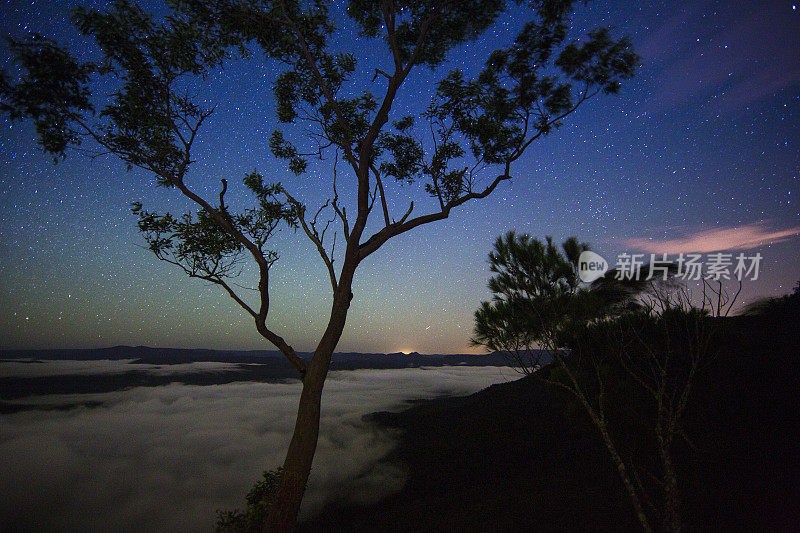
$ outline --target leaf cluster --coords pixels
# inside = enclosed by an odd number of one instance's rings
[[[381,173],[403,183],[411,184],[421,179],[425,179],[424,188],[433,197],[438,197],[444,204],[457,198],[469,190],[468,167],[450,167],[450,162],[462,158],[465,154],[464,149],[453,137],[453,130],[442,127],[434,127],[434,145],[427,159],[422,142],[409,132],[415,123],[414,118],[409,116],[394,122],[395,131],[382,133],[377,144],[378,154],[386,153],[387,157],[382,160],[379,167]],[[433,119],[427,112],[422,118],[429,120]]]
[[[236,268],[242,252],[241,244],[230,239],[224,230],[204,211],[198,211],[196,216],[187,213],[177,218],[168,213],[162,215],[143,209],[141,203],[135,202],[132,206],[132,212],[139,217],[138,226],[144,237],[149,249],[159,258],[182,267],[192,277],[220,279],[237,275]],[[223,217],[232,222],[232,216],[225,210],[219,210]]]
[[[577,264],[580,253],[588,248],[587,243],[580,243],[574,236],[565,241],[559,249],[550,236],[543,242],[526,234],[518,235],[512,231],[498,238],[489,257],[491,271],[495,273],[488,285],[493,294],[492,302],[483,302],[475,314],[474,344],[483,345],[495,350],[507,350],[511,347],[527,347],[542,339],[565,321],[567,314],[578,312],[577,299],[583,300],[586,295],[581,293],[577,273]]]
[[[180,179],[188,164],[188,147],[196,130],[195,125],[208,113],[179,92],[175,84],[183,75],[204,76],[210,68],[220,65],[227,54],[226,47],[231,42],[218,34],[210,33],[195,24],[194,20],[177,12],[171,13],[159,21],[136,5],[126,0],[115,0],[113,8],[102,11],[80,7],[73,11],[73,22],[84,35],[93,37],[102,51],[105,62],[102,72],[118,80],[123,86],[112,95],[111,102],[99,114],[106,119],[95,134],[106,149],[121,156],[129,166],[138,166],[153,171],[163,185],[173,185]]]
[[[327,48],[327,42],[334,29],[326,2],[318,0],[310,2],[287,1],[243,2],[208,2],[191,0],[175,4],[180,12],[188,14],[198,26],[215,34],[223,35],[243,49],[249,50],[252,44],[266,56],[289,67],[278,76],[273,88],[276,104],[276,117],[282,123],[293,123],[299,119],[313,122],[317,127],[317,139],[321,145],[355,148],[355,140],[367,131],[369,114],[376,108],[375,97],[368,92],[352,98],[336,98],[339,91],[355,70],[355,57],[348,53],[330,53]],[[289,170],[298,175],[306,171],[308,153],[302,153],[286,138],[281,130],[275,130],[270,139],[270,148],[274,156],[287,161]]]
[[[431,133],[433,147],[427,158],[424,142],[413,132],[413,118],[395,122],[396,130],[380,135],[375,157],[384,157],[379,167],[382,173],[404,184],[424,180],[426,192],[440,200],[443,205],[472,190],[475,173],[488,165],[509,165],[520,157],[532,142],[559,127],[563,119],[585,101],[601,92],[614,93],[619,90],[621,81],[633,75],[638,59],[627,39],[613,39],[605,28],[591,31],[583,42],[567,42],[567,28],[574,1],[528,1],[536,16],[525,25],[511,46],[491,52],[482,70],[474,79],[468,79],[460,70],[453,70],[438,83],[434,100],[423,116]],[[466,163],[465,146],[469,146],[472,163]],[[366,33],[378,30],[366,22]],[[380,14],[373,8],[373,24]]]
[[[215,532],[220,533],[254,533],[261,532],[275,497],[279,484],[282,467],[274,470],[263,472],[263,479],[256,482],[246,496],[246,509],[242,511],[238,509],[231,511],[217,510],[217,520]]]
[[[505,351],[519,349],[526,350],[535,344],[544,342],[559,348],[567,347],[569,339],[573,338],[576,328],[641,309],[637,297],[651,285],[649,281],[620,281],[615,279],[614,271],[586,287],[582,286],[578,274],[578,263],[581,252],[589,250],[589,245],[571,236],[559,246],[549,237],[543,242],[526,234],[519,235],[512,231],[498,238],[489,257],[491,271],[495,274],[487,284],[493,295],[491,302],[483,302],[475,314],[474,344],[486,346],[491,349]]]
[[[195,214],[184,214],[180,217],[175,217],[169,213],[160,214],[143,209],[141,203],[137,202],[132,205],[132,212],[138,216],[138,226],[144,237],[149,249],[160,259],[181,267],[188,275],[216,282],[236,276],[240,273],[239,267],[245,248],[241,242],[231,238],[230,233],[206,210],[200,210]],[[290,228],[297,228],[297,213],[294,207],[279,200],[278,196],[282,191],[281,184],[265,184],[261,175],[255,171],[245,176],[244,183],[256,198],[256,207],[246,209],[237,214],[232,214],[221,196],[220,206],[215,210],[226,222],[256,245],[268,264],[274,263],[279,257],[275,251],[265,247],[269,239],[283,222]]]
[[[94,110],[88,84],[97,67],[92,64],[81,64],[50,39],[34,34],[28,41],[9,39],[10,51],[26,74],[14,84],[4,72],[0,73],[0,111],[9,115],[12,120],[19,120],[30,116],[35,125],[41,146],[48,152],[62,155],[68,146],[80,144],[80,133],[74,124],[83,114]]]
[[[604,28],[590,32],[586,42],[565,44],[567,25],[562,19],[542,16],[528,22],[510,47],[494,51],[489,57],[482,72],[473,80],[467,80],[461,71],[455,70],[439,83],[436,95],[437,99],[430,112],[440,123],[451,119],[456,130],[468,140],[473,154],[489,163],[506,163],[516,160],[533,140],[549,133],[560,125],[560,120],[583,102],[600,92],[614,93],[619,90],[621,81],[633,75],[638,59],[626,37],[615,41]]]
[[[497,16],[505,10],[507,2],[500,0],[481,0],[468,2],[424,0],[395,0],[391,3],[396,13],[394,37],[401,61],[405,63],[410,60],[416,49],[415,64],[435,67],[444,61],[448,52],[458,44],[477,38],[496,20]],[[373,37],[380,35],[384,21],[383,2],[374,0],[349,0],[348,5],[348,13],[359,25],[362,35]],[[420,43],[420,35],[423,30],[427,31],[427,38]]]
[[[102,53],[102,63],[82,63],[51,41],[35,35],[24,41],[12,41],[12,52],[22,72],[20,79],[12,84],[4,74],[0,86],[1,108],[14,119],[32,116],[40,134],[40,143],[47,152],[63,156],[67,147],[80,145],[85,137],[92,137],[106,151],[117,155],[131,167],[136,166],[152,171],[162,185],[175,185],[181,178],[190,162],[188,151],[200,122],[210,113],[179,93],[176,83],[184,76],[203,76],[229,55],[228,48],[234,44],[228,37],[198,25],[196,19],[176,10],[159,20],[128,0],[116,0],[104,10],[79,7],[72,11],[72,22],[81,33],[94,39]],[[88,115],[96,111],[88,88],[93,75],[107,76],[118,89],[110,97],[110,101],[99,110],[100,122],[89,125]]]

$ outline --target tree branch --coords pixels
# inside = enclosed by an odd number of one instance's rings
[[[227,190],[227,180],[223,179],[221,179],[222,187],[222,189],[219,195],[220,204],[220,208],[221,210],[225,208],[224,201],[224,196]]]
[[[385,196],[385,192],[379,172],[377,168],[373,164],[370,167],[375,177],[377,186],[378,186],[381,202],[384,218],[385,224],[386,226],[390,225],[390,219],[389,215],[388,208]]]
[[[217,276],[208,276],[198,275],[178,262],[159,257],[181,268],[192,277],[203,279],[222,286],[237,304],[254,317],[258,332],[279,349],[304,377],[306,370],[306,365],[297,355],[293,348],[281,337],[268,329],[265,323],[269,308],[268,271],[273,261],[266,258],[260,247],[251,241],[216,209],[204,199],[189,189],[183,181],[184,175],[191,161],[191,147],[203,122],[214,111],[212,109],[200,115],[195,125],[191,126],[184,117],[180,117],[191,133],[188,140],[179,135],[184,148],[184,156],[175,176],[166,175],[153,166],[135,165],[152,172],[167,182],[172,184],[186,196],[205,210],[220,226],[225,231],[250,252],[258,264],[261,275],[258,289],[261,295],[261,306],[257,313],[240,298],[231,287]],[[111,145],[99,134],[82,121],[76,122],[99,144],[128,163],[131,154],[123,152]],[[222,179],[223,189],[220,195],[220,209],[224,207],[224,194],[227,189],[227,182]]]
[[[391,1],[383,1],[381,4],[381,8],[384,18],[384,22],[387,29],[387,39],[389,43],[393,58],[396,72],[402,68],[402,62],[398,45],[396,40],[395,29],[395,14],[394,3]]]
[[[283,338],[267,328],[264,321],[257,318],[256,321],[256,327],[260,334],[279,349],[290,362],[298,371],[300,373],[301,379],[304,379],[307,371],[307,365],[296,353],[292,347],[285,342]]]
[[[179,267],[190,277],[204,280],[219,285],[224,288],[235,302],[253,317],[257,316],[256,312],[236,294],[234,290],[224,281],[219,276],[215,276],[211,274],[199,274],[178,261],[170,259],[162,254],[156,254],[157,258],[165,262]]]
[[[324,77],[323,77],[315,60],[302,33],[288,14],[284,3],[281,1],[281,8],[283,12],[285,22],[287,23],[298,40],[304,57],[308,63],[323,93],[328,101],[332,106],[339,122],[345,134],[347,142],[343,148],[345,152],[345,156],[353,168],[357,173],[358,167],[357,161],[352,151],[351,147],[353,139],[352,133],[348,124],[340,107]]]
[[[373,77],[371,81],[374,82],[379,74],[385,77],[390,80],[391,80],[391,76],[381,69],[379,68],[375,68],[374,71],[375,71]]]
[[[381,130],[388,120],[390,110],[399,88],[409,73],[419,52],[421,45],[428,33],[431,24],[436,17],[436,13],[432,13],[422,24],[415,48],[409,61],[402,70],[396,70],[389,80],[388,86],[381,104],[366,135],[360,144],[356,172],[358,179],[358,190],[357,197],[358,213],[354,224],[352,235],[356,235],[353,244],[359,248],[353,251],[357,256],[357,262],[361,258],[359,242],[363,231],[366,225],[370,209],[369,200],[369,166],[373,146]],[[351,240],[348,238],[348,251]],[[345,261],[349,258],[346,252]]]
[[[509,165],[507,164],[505,173],[499,176],[487,187],[479,193],[471,192],[447,203],[440,212],[423,215],[406,221],[405,219],[410,213],[413,208],[413,204],[402,220],[385,227],[373,235],[366,241],[359,246],[359,260],[362,260],[380,248],[390,238],[410,230],[420,225],[447,218],[451,210],[471,200],[484,198],[493,192],[500,183],[511,178],[509,174]]]
[[[327,269],[333,291],[335,292],[338,286],[336,275],[333,265],[333,261],[328,255],[323,245],[322,238],[316,230],[315,223],[317,217],[321,211],[328,203],[322,206],[315,216],[314,220],[309,225],[305,219],[305,206],[284,190],[283,192],[289,202],[294,205],[298,213],[298,218],[304,232],[316,247]]]
[[[509,159],[512,162],[518,159],[524,152],[531,143],[546,133],[549,127],[574,112],[587,100],[597,95],[602,90],[599,88],[590,94],[584,91],[576,104],[566,111],[548,121],[544,126],[540,128],[538,132],[526,141],[515,150]]]

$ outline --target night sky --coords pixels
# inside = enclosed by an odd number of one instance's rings
[[[664,1],[646,2],[597,0],[578,10],[573,30],[576,38],[598,24],[611,26],[616,34],[629,34],[643,62],[635,78],[624,84],[620,96],[599,96],[568,118],[564,126],[533,146],[513,168],[514,182],[502,184],[488,199],[465,204],[447,219],[399,236],[367,259],[356,273],[353,302],[339,351],[448,353],[468,351],[473,311],[489,296],[487,255],[496,237],[510,229],[561,240],[573,234],[611,261],[621,252],[742,250],[764,256],[758,281],[746,281],[740,302],[788,293],[800,278],[800,11],[792,1]],[[0,140],[0,348],[99,347],[119,344],[222,349],[274,349],[256,333],[251,319],[218,288],[188,278],[171,265],[161,263],[145,248],[129,204],[139,200],[149,209],[179,213],[194,208],[175,191],[161,188],[144,171],[128,171],[114,158],[87,159],[74,152],[57,164],[37,147],[32,125],[3,118]],[[330,161],[310,165],[311,173],[296,178],[271,156],[267,139],[277,124],[271,88],[277,72],[270,63],[238,61],[199,85],[200,100],[218,107],[200,135],[189,185],[215,199],[221,177],[231,184],[226,199],[233,205],[246,206],[241,177],[254,170],[278,181],[315,211],[329,194]],[[271,308],[268,324],[298,350],[312,350],[327,321],[331,294],[325,268],[306,236],[284,229],[275,243],[282,256],[271,272]],[[453,67],[475,74],[490,50],[510,43],[523,22],[518,11],[504,16],[481,41],[457,48],[439,72],[418,68],[402,89],[391,119],[419,113],[430,101],[435,81]],[[35,30],[71,46],[82,58],[91,58],[91,46],[71,29],[67,19],[72,2],[4,2],[1,33],[18,37]],[[339,13],[340,41],[352,48],[360,64],[353,88],[369,84],[374,66],[385,62],[384,48],[355,37],[351,24]],[[436,208],[419,184],[388,190],[396,219],[414,199],[416,215]],[[12,74],[15,68],[4,47],[2,68]],[[341,174],[339,186],[347,196],[350,175]],[[254,287],[253,275],[246,271],[238,283]],[[380,77],[370,87],[380,96],[383,86]]]

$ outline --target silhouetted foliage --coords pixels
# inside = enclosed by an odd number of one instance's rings
[[[360,531],[373,529],[374,524],[391,524],[395,531],[444,530],[473,531],[635,531],[637,518],[629,511],[617,469],[580,402],[536,375],[488,388],[471,396],[424,401],[405,412],[373,415],[380,423],[402,430],[397,452],[410,476],[403,490],[372,505],[352,507],[344,505],[329,508],[300,531]],[[796,332],[800,319],[800,308],[794,313],[704,319],[713,332],[712,346],[715,356],[700,367],[672,453],[681,499],[680,516],[685,531],[736,531],[745,526],[753,531],[793,531],[797,522],[797,481],[800,477],[796,443],[800,440],[800,420],[791,415],[797,409],[797,384],[800,380],[800,337]],[[663,470],[655,436],[656,411],[649,395],[617,363],[606,370],[606,414],[622,459],[635,465],[652,504],[661,505]],[[646,321],[640,337],[660,346],[667,328],[695,323],[688,314],[683,319],[669,318],[660,327],[654,319]],[[614,361],[613,347],[618,343],[609,324],[606,332],[597,330],[596,343],[610,363]],[[643,501],[655,529],[667,529],[659,516]],[[645,357],[644,345],[633,345],[629,353]],[[591,378],[592,366],[588,360],[586,377]]]
[[[780,297],[760,299],[746,307],[743,314],[754,316],[762,315],[785,316],[797,316],[800,312],[800,281],[798,281],[792,293]]]
[[[590,287],[583,287],[578,276],[578,261],[581,253],[589,249],[589,245],[572,236],[559,247],[548,236],[545,243],[526,234],[518,235],[513,231],[497,239],[493,251],[489,254],[490,270],[495,274],[487,284],[493,295],[491,302],[483,302],[475,314],[474,345],[481,345],[493,350],[510,352],[524,373],[535,371],[539,365],[539,352],[530,349],[539,344],[567,350],[574,327],[640,309],[641,305],[637,298],[649,285],[637,280],[617,281],[613,270],[594,282]]]
[[[281,473],[281,467],[274,470],[263,472],[263,480],[257,481],[246,496],[246,508],[243,512],[238,509],[231,511],[218,510],[215,531],[219,533],[260,533],[269,513],[270,508],[274,501]]]

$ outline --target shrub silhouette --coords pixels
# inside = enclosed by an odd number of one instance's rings
[[[246,496],[246,508],[244,512],[237,509],[230,511],[217,510],[217,521],[215,529],[216,533],[253,533],[261,531],[275,498],[282,469],[280,467],[274,470],[263,472],[263,479],[256,482]]]

